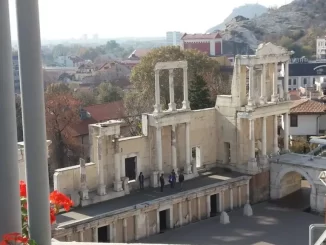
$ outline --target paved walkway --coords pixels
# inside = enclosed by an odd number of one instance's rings
[[[219,217],[212,218],[160,234],[138,241],[139,243],[162,244],[179,244],[220,245],[308,245],[308,239],[309,225],[316,223],[323,223],[322,217],[298,211],[283,209],[272,204],[268,203],[262,203],[253,206],[254,216],[250,217],[244,217],[242,213],[242,209],[229,213],[231,223],[226,225],[219,224]]]
[[[77,208],[69,212],[61,214],[57,216],[57,221],[59,225],[63,225],[65,223],[69,223],[73,221],[84,219],[92,217],[106,213],[112,211],[132,206],[163,197],[175,194],[181,191],[177,182],[176,188],[172,189],[167,185],[164,190],[164,192],[160,192],[160,188],[148,188],[144,190],[134,192],[126,196],[110,200],[100,203],[81,208]],[[232,172],[232,173],[225,172],[221,169],[217,169],[214,173],[202,173],[199,177],[185,182],[183,187],[183,191],[189,190],[202,187],[226,180],[232,178],[243,176],[243,174],[236,173]]]

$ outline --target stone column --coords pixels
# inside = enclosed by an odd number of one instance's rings
[[[184,95],[184,99],[182,103],[183,104],[182,109],[190,110],[190,106],[188,98],[188,68],[183,68],[183,80],[184,84],[183,84],[184,86],[183,91]]]
[[[224,208],[224,198],[225,198],[224,194],[224,190],[222,190],[220,194],[220,210],[221,214],[220,217],[220,223],[222,224],[226,224],[230,223],[229,217],[227,213],[224,210],[225,206]]]
[[[154,113],[156,113],[156,114],[161,112],[162,110],[160,102],[160,88],[159,75],[159,71],[161,70],[155,70],[155,98]]]
[[[110,230],[110,242],[112,243],[116,242],[116,223],[114,222],[110,224],[111,229]]]
[[[247,216],[252,216],[253,214],[252,208],[250,204],[250,191],[249,180],[246,185],[247,189],[246,194],[246,203],[244,207],[244,215]]]
[[[188,200],[187,204],[188,206],[188,211],[189,219],[189,223],[193,222],[192,221],[192,209],[191,200]]]
[[[273,102],[277,102],[279,97],[278,96],[277,88],[278,84],[278,63],[276,63],[278,62],[274,63],[273,80],[273,93],[271,97],[272,101]]]
[[[250,149],[249,155],[249,159],[248,166],[249,171],[256,171],[257,169],[257,163],[255,155],[255,120],[253,119],[249,119],[249,137],[250,145],[249,149]]]
[[[173,69],[170,69],[169,72],[169,90],[170,100],[169,107],[169,111],[175,111],[176,109],[176,107],[174,95],[174,74]]]
[[[224,210],[224,190],[222,190],[219,194],[219,212],[223,212]]]
[[[178,204],[179,221],[179,226],[182,226],[183,224],[183,215],[182,208],[182,204],[180,201]]]
[[[106,195],[106,186],[104,182],[104,171],[105,153],[106,152],[105,149],[106,145],[105,144],[105,137],[101,136],[97,136],[97,148],[98,152],[96,153],[98,154],[97,161],[98,159],[97,166],[98,185],[97,188],[97,194],[101,196]]]
[[[171,139],[172,155],[172,168],[176,171],[174,172],[178,173],[177,164],[177,149],[176,132],[177,134],[176,129],[176,125],[172,125],[171,135]]]
[[[114,186],[114,190],[118,192],[123,190],[122,186],[121,175],[121,156],[119,144],[118,137],[115,137],[114,142],[114,169],[115,177]]]
[[[263,117],[262,120],[262,150],[261,148],[262,152],[262,157],[261,155],[260,160],[262,165],[266,165],[268,160],[267,157],[267,137],[266,120],[267,120],[266,117]]]
[[[230,210],[233,210],[233,189],[231,188],[229,189],[230,201]]]
[[[89,198],[87,185],[86,172],[85,160],[81,158],[80,159],[80,174],[81,194],[81,199],[83,200],[87,200]]]
[[[238,207],[241,207],[242,205],[242,197],[241,190],[241,186],[238,186]]]
[[[162,133],[161,128],[159,125],[156,129],[156,153],[157,169],[160,173],[161,172],[163,171],[163,167],[162,150]]]
[[[249,85],[248,102],[248,106],[251,107],[255,105],[254,94],[254,68],[255,67],[251,66],[249,68]]]
[[[98,242],[98,236],[97,229],[98,231],[97,227],[93,227],[92,230],[92,242]]]
[[[129,242],[128,241],[128,237],[127,224],[127,219],[125,219],[127,218],[123,219],[123,238],[125,243]]]
[[[288,91],[289,92],[288,88],[289,78],[289,61],[288,61],[284,63],[284,93],[285,97],[284,95],[284,100],[289,100],[289,95]]]
[[[72,240],[72,234],[69,234],[65,236],[65,240],[68,242],[71,242]]]
[[[190,174],[192,173],[191,168],[191,152],[190,135],[190,123],[186,123],[185,128],[185,132],[186,140],[185,144],[186,148],[186,165],[184,170],[185,174]]]
[[[284,151],[289,151],[289,113],[285,113],[284,116]]]
[[[274,115],[274,120],[273,125],[274,123],[273,127],[274,125],[274,132],[273,147],[273,152],[274,154],[278,154],[279,153],[278,140],[278,115]]]
[[[201,220],[201,202],[200,197],[197,197],[197,212],[198,220]]]
[[[267,100],[266,102],[266,64],[264,64],[262,65],[261,82],[261,91],[260,104],[262,105],[266,104]]]
[[[78,234],[78,241],[80,242],[84,242],[84,240],[83,231],[79,231]]]
[[[208,196],[210,195],[206,196],[206,204],[207,218],[210,218],[211,207],[210,196]]]

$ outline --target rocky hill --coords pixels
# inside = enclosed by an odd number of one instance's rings
[[[223,30],[226,28],[226,24],[232,20],[234,18],[238,16],[242,16],[250,19],[261,15],[264,13],[266,13],[268,9],[264,6],[259,4],[247,4],[243,5],[234,9],[233,10],[231,14],[221,23],[220,24],[213,27],[206,31],[209,33],[214,32],[219,30]]]
[[[252,19],[250,19],[238,16],[227,23],[225,30],[221,32],[224,40],[233,42],[244,43],[248,45],[252,49],[256,48],[260,42],[266,41],[270,41],[286,47],[296,44],[312,52],[314,51],[316,43],[316,36],[322,36],[326,34],[325,30],[326,26],[326,0],[296,0],[289,4],[276,9],[270,8],[267,13]]]

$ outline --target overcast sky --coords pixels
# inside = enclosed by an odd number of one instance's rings
[[[211,27],[221,22],[231,13],[232,9],[246,3],[259,3],[268,7],[277,5],[279,6],[289,2],[292,0],[198,0],[200,1],[192,0],[39,0],[41,28],[41,33],[42,39],[62,39],[79,38],[84,34],[91,36],[98,34],[100,38],[131,37],[148,37],[165,36],[166,31],[178,31],[192,33],[202,33]],[[16,30],[15,0],[9,0],[12,28],[12,39],[17,40]]]

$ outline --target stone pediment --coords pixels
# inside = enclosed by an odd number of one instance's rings
[[[256,51],[256,55],[259,56],[276,55],[290,55],[290,53],[286,48],[279,46],[273,44],[269,42],[270,43],[263,43],[259,45]]]

